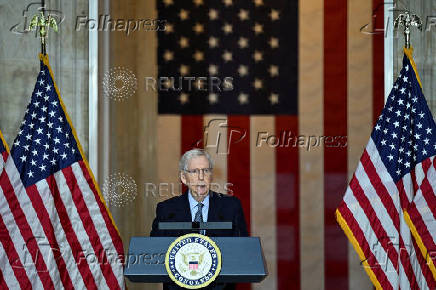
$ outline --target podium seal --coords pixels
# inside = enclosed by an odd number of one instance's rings
[[[221,253],[219,248],[209,237],[195,233],[182,236],[176,239],[168,248],[165,259],[165,265],[169,276],[178,286],[190,289],[196,289],[204,287],[213,282],[219,274],[221,269]]]

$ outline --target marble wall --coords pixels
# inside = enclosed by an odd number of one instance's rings
[[[435,35],[436,31],[436,1],[422,0],[396,0],[396,9],[394,12],[394,19],[400,12],[396,10],[406,9],[413,13],[421,17],[423,23],[423,27],[422,31],[417,30],[415,27],[411,29],[411,45],[414,49],[414,58],[423,87],[424,93],[434,117],[436,117],[436,56],[436,39]],[[402,67],[404,41],[403,32],[402,27],[394,39],[394,79]]]
[[[36,0],[32,2],[23,0],[11,1],[1,0],[0,5],[0,20],[2,28],[0,35],[1,42],[0,51],[0,66],[1,70],[0,93],[0,127],[8,144],[11,145],[17,133],[36,81],[39,68],[40,41],[33,32],[25,32],[24,26],[28,26],[31,18],[36,12],[42,1]],[[88,31],[75,32],[75,25],[76,17],[88,12],[88,2],[83,0],[71,1],[50,0],[46,2],[47,9],[62,11],[63,20],[59,27],[59,33],[50,32],[47,49],[54,75],[69,114],[77,131],[84,150],[88,153]],[[16,25],[15,29],[10,29]]]
[[[100,114],[101,146],[107,146],[106,150],[99,152],[100,170],[100,185],[113,173],[123,173],[133,178],[137,186],[137,195],[134,201],[122,207],[109,206],[111,210],[124,242],[124,247],[127,252],[129,239],[133,236],[148,236],[151,228],[151,223],[155,215],[157,197],[146,194],[146,184],[157,184],[157,148],[157,92],[145,89],[145,77],[156,77],[157,57],[157,36],[155,32],[142,29],[128,35],[123,31],[111,31],[99,33],[100,40],[99,49],[100,59],[99,63],[100,77],[104,77],[108,70],[118,67],[131,71],[136,76],[136,92],[125,99],[118,101],[103,96],[100,89],[99,94],[101,106]],[[111,19],[153,19],[157,17],[155,1],[146,1],[126,0],[124,1],[100,1],[99,14],[108,14]],[[128,282],[129,289],[161,289],[161,284],[136,284]],[[106,157],[109,161],[105,162]]]

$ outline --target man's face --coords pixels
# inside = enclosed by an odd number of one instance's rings
[[[208,195],[212,178],[212,173],[208,159],[204,156],[198,156],[190,159],[188,163],[188,171],[181,171],[181,179],[184,184],[188,186],[192,195],[196,201],[201,202]]]

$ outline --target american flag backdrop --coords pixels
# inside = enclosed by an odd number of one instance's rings
[[[0,256],[2,260],[0,267],[2,288],[21,289],[124,289],[123,268],[123,245],[117,229],[105,205],[83,153],[59,93],[46,55],[40,55],[41,67],[33,93],[20,128],[0,178],[0,219],[1,241]]]
[[[191,1],[157,0],[158,18],[166,20],[166,31],[158,33],[158,75],[165,82],[158,96],[158,179],[163,184],[160,199],[166,199],[178,192],[177,162],[183,152],[194,147],[205,147],[215,160],[214,181],[218,191],[235,195],[241,199],[251,235],[260,236],[268,265],[269,276],[263,283],[243,287],[256,289],[348,289],[357,284],[370,285],[357,256],[353,251],[336,221],[334,213],[346,190],[350,175],[357,164],[373,125],[383,106],[384,99],[383,60],[383,35],[368,36],[359,32],[361,25],[371,22],[376,11],[379,25],[383,27],[382,1],[245,1],[219,0],[209,1],[195,0]],[[232,89],[219,91],[202,90],[212,78],[232,78]],[[188,89],[189,77],[195,78]]]
[[[429,267],[428,253],[424,251],[422,257],[416,240],[412,237],[411,232],[403,216],[405,211],[412,207],[412,217],[410,222],[420,224],[418,235],[431,232],[433,218],[431,211],[433,204],[425,202],[434,200],[436,185],[434,161],[436,153],[436,138],[433,133],[436,129],[433,117],[426,103],[412,57],[412,49],[405,49],[403,67],[396,81],[385,106],[375,126],[370,139],[348,188],[343,201],[337,211],[338,220],[362,259],[365,269],[376,287],[384,289],[434,289],[436,284]]]

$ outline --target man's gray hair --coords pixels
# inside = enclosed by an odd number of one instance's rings
[[[188,170],[188,164],[191,159],[195,157],[198,157],[203,156],[207,158],[209,162],[209,167],[212,168],[214,167],[213,161],[211,157],[205,150],[199,149],[191,149],[193,150],[186,151],[181,158],[179,162],[179,170],[182,171]]]

